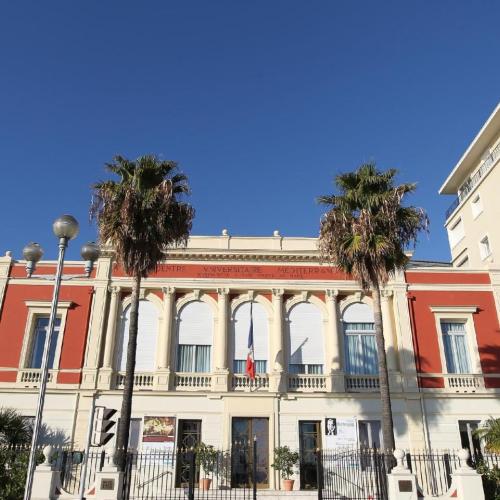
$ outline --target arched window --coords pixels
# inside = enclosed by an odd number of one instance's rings
[[[343,311],[342,320],[344,329],[345,347],[345,366],[347,374],[365,374],[369,375],[378,374],[378,360],[375,337],[373,312],[370,306],[364,303],[358,302],[350,305]]]
[[[232,334],[234,342],[233,357],[233,373],[245,373],[247,356],[249,351],[248,344],[250,325],[250,302],[245,302],[237,307],[234,313],[232,324]],[[252,308],[253,328],[254,349],[255,369],[256,373],[267,373],[268,346],[268,320],[265,308],[259,302],[253,302]]]
[[[207,373],[211,371],[211,350],[213,339],[213,316],[212,311],[209,305],[202,301],[192,301],[185,305],[179,313],[177,321],[178,342],[177,343],[177,372],[198,372]]]
[[[290,349],[289,354],[289,373],[300,374],[322,374],[324,361],[324,346],[322,330],[322,318],[321,311],[314,304],[306,302],[301,302],[291,308],[288,315],[289,337],[290,340],[289,345]]]
[[[154,371],[156,368],[156,354],[158,327],[158,310],[154,303],[147,300],[139,300],[138,323],[138,331],[136,357],[136,363],[135,367],[136,371]],[[117,351],[117,366],[120,371],[125,371],[126,367],[127,349],[129,336],[130,314],[131,307],[129,304],[124,312],[120,326],[120,330],[119,341]]]

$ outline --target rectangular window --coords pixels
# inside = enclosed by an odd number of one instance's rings
[[[479,195],[477,195],[472,199],[471,204],[472,215],[475,220],[482,212],[483,210],[481,199]]]
[[[289,374],[323,374],[323,364],[289,364]]]
[[[177,367],[177,371],[182,372],[190,372],[209,373],[211,364],[210,362],[211,352],[211,345],[190,345],[180,344],[178,348]]]
[[[29,368],[41,368],[43,353],[49,322],[49,316],[40,316],[36,318]],[[51,339],[51,343],[49,351],[49,368],[53,368],[58,341],[58,337],[60,328],[60,318],[56,318],[54,327],[54,331]]]
[[[446,364],[448,373],[470,373],[470,368],[466,333],[465,322],[453,321],[441,321],[441,329],[443,337],[443,342],[445,353]]]
[[[374,323],[344,323],[346,371],[349,374],[374,375],[378,374],[378,357],[376,347],[374,328]]]
[[[448,228],[448,234],[450,246],[452,249],[465,235],[464,226],[460,217],[453,225]]]
[[[480,253],[481,257],[483,260],[490,256],[491,252],[488,236],[484,236],[486,237],[482,238],[479,245],[480,249]]]
[[[233,373],[238,374],[245,374],[246,370],[246,359],[244,360],[233,360]],[[263,374],[267,373],[267,360],[255,360],[255,372],[258,374]]]
[[[380,448],[381,442],[381,424],[379,420],[360,420],[358,423],[358,432],[359,442],[360,446],[364,447],[375,448]]]

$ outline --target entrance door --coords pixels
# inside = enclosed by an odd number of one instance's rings
[[[256,484],[257,488],[269,488],[269,436],[268,432],[269,423],[267,418],[258,418],[236,417],[232,419],[232,464],[231,477],[232,487],[248,487],[253,486],[252,479],[253,455],[253,447],[254,435],[257,439],[256,474]]]
[[[300,489],[317,489],[317,459],[316,452],[321,446],[321,433],[319,421],[299,421],[299,428],[300,456]]]
[[[176,474],[176,487],[180,487],[189,483],[189,465],[187,461],[188,455],[182,450],[189,450],[196,447],[201,442],[201,420],[179,420],[178,437],[178,446]],[[199,483],[198,482],[197,478],[195,478],[195,484]]]

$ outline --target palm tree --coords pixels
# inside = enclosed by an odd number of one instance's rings
[[[6,445],[10,446],[21,445],[26,445],[30,443],[32,435],[32,423],[30,419],[22,415],[16,410],[12,408],[0,408],[0,445]]]
[[[100,241],[113,247],[117,261],[123,268],[126,274],[133,277],[131,301],[129,335],[123,396],[120,418],[117,434],[117,450],[126,450],[128,446],[138,330],[138,311],[141,280],[157,269],[158,264],[163,261],[168,248],[186,245],[192,225],[195,209],[181,198],[190,193],[187,178],[184,174],[178,172],[176,163],[168,160],[163,161],[152,155],[145,155],[132,162],[121,156],[116,156],[113,162],[106,165],[109,171],[120,176],[120,182],[110,180],[97,183],[93,186],[94,194],[90,212],[92,218],[97,221]],[[118,452],[119,466],[123,469],[125,465],[125,453]]]
[[[380,298],[381,290],[396,271],[405,267],[409,260],[404,250],[411,244],[415,245],[419,231],[427,229],[428,219],[423,209],[402,206],[403,196],[415,190],[415,184],[393,185],[397,170],[391,169],[384,172],[377,170],[374,163],[367,163],[360,166],[356,171],[339,175],[335,178],[338,194],[322,196],[318,197],[318,202],[330,206],[328,212],[323,216],[320,227],[319,248],[322,257],[349,274],[358,281],[365,292],[371,291],[374,309],[374,325],[377,349],[380,387],[383,448],[387,450],[393,450],[395,445],[382,320]]]
[[[496,418],[490,417],[487,421],[485,426],[477,429],[474,431],[474,435],[478,437],[484,441],[486,450],[493,453],[500,453],[500,418]]]

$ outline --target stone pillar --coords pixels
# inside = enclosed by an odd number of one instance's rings
[[[326,302],[328,314],[328,326],[326,338],[326,362],[325,373],[330,374],[329,381],[330,386],[329,390],[333,392],[344,392],[344,377],[342,363],[343,356],[342,349],[343,344],[342,339],[343,333],[340,327],[339,320],[337,298],[340,292],[335,289],[328,289],[326,292]]]
[[[484,492],[481,475],[476,471],[466,464],[470,455],[468,450],[463,449],[458,452],[458,456],[460,461],[460,466],[452,475],[452,483],[450,489],[451,496],[460,500],[472,499],[477,500],[485,500]]]
[[[382,317],[386,355],[390,388],[394,391],[401,391],[402,387],[400,373],[398,373],[397,353],[397,346],[394,333],[392,314],[392,302],[391,298],[393,294],[392,290],[381,290],[381,303]]]
[[[110,449],[106,451],[106,457],[108,460],[108,464],[103,467],[101,471],[97,471],[95,475],[95,500],[118,500],[122,499],[123,473],[119,471],[114,461],[115,455],[115,449]]]
[[[154,378],[153,390],[169,390],[171,369],[171,356],[173,329],[173,308],[175,297],[175,287],[163,287],[163,303],[161,320],[159,325],[158,340],[157,369]]]
[[[404,272],[397,272],[397,279],[392,286],[394,294],[393,301],[395,316],[398,346],[398,351],[399,365],[402,376],[405,391],[412,392],[418,392],[418,384],[413,345],[413,337],[409,306],[407,296],[407,286],[404,280]]]
[[[217,392],[227,392],[229,378],[228,361],[228,308],[229,288],[221,288],[217,290],[218,296],[218,314],[217,329],[214,341],[214,365],[215,369],[212,379],[212,391]]]
[[[416,477],[404,464],[404,451],[397,449],[394,452],[394,456],[397,460],[397,464],[387,476],[388,480],[388,500],[418,500],[418,494],[417,490]]]
[[[45,458],[45,462],[37,466],[34,473],[32,489],[31,500],[52,500],[58,498],[58,493],[56,496],[56,489],[58,485],[58,481],[60,476],[60,471],[55,470],[51,462],[52,455],[54,454],[54,450],[52,446],[46,446],[43,450],[43,454]]]
[[[94,287],[94,292],[91,310],[84,365],[82,372],[82,378],[81,389],[94,389],[98,381],[98,370],[101,352],[103,344],[105,317],[107,302],[108,287],[111,275],[112,257],[104,255],[98,259],[95,277],[93,281]]]
[[[274,314],[272,324],[273,326],[270,359],[270,392],[284,392],[286,383],[285,358],[283,336],[283,301],[284,289],[272,289],[272,301]]]
[[[113,372],[114,368],[113,364],[116,341],[116,330],[118,315],[118,308],[120,297],[121,288],[117,286],[109,286],[108,289],[111,294],[106,333],[104,340],[104,348],[103,365],[99,372],[99,376],[98,387],[101,389],[111,389]]]

